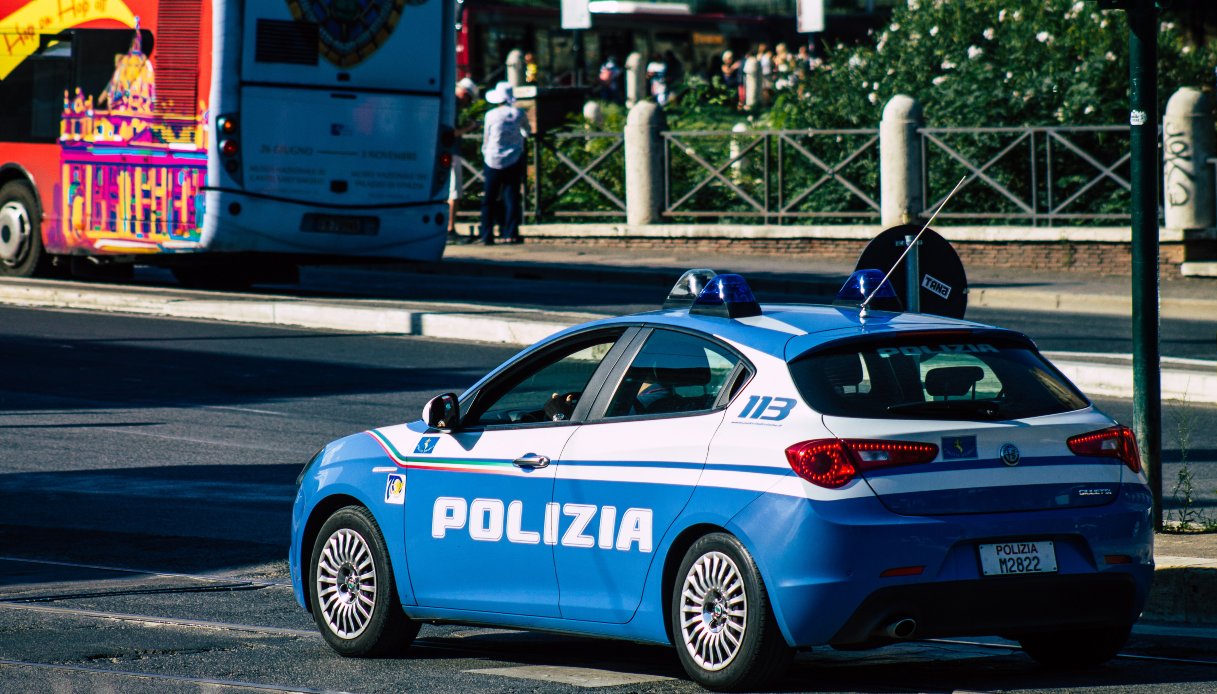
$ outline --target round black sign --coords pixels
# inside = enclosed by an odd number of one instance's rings
[[[963,265],[957,253],[946,239],[928,227],[921,236],[918,248],[920,312],[962,319],[967,306],[967,280]],[[874,238],[863,251],[858,260],[855,270],[878,269],[885,273],[890,270],[905,250],[907,237],[915,237],[920,230],[920,225],[908,224],[887,229]],[[891,274],[889,280],[905,308],[909,308],[907,297],[907,270],[910,259],[906,257]]]

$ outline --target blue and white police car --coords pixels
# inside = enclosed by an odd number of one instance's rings
[[[671,644],[692,679],[715,690],[756,687],[781,672],[795,649],[824,645],[861,649],[905,639],[996,634],[1017,640],[1035,660],[1058,666],[1106,662],[1122,647],[1146,600],[1153,572],[1151,502],[1132,433],[1093,406],[1022,334],[962,320],[854,306],[759,305],[741,276],[691,273],[681,280],[663,310],[601,320],[570,328],[520,352],[459,396],[444,393],[427,404],[421,420],[360,433],[329,443],[303,469],[294,506],[290,562],[295,593],[334,650],[349,657],[386,654],[406,648],[423,622],[476,623]],[[842,294],[857,299],[869,278],[848,282]]]

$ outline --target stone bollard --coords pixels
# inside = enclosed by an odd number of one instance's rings
[[[513,49],[508,53],[506,61],[506,81],[514,87],[519,87],[525,84],[526,66],[523,57],[523,52],[518,49]]]
[[[759,104],[762,88],[762,80],[761,67],[759,61],[754,56],[749,56],[745,59],[743,67],[745,92],[745,97],[744,104],[746,108],[751,109]]]
[[[1213,167],[1207,160],[1214,156],[1214,127],[1213,104],[1204,93],[1194,88],[1183,87],[1170,97],[1163,120],[1163,154],[1164,158],[1163,187],[1165,206],[1165,227],[1169,229],[1205,229],[1214,227],[1216,219]]]
[[[646,65],[641,53],[634,52],[629,54],[625,62],[625,95],[627,108],[631,108],[637,103],[644,100],[649,96],[648,83],[646,72]]]
[[[662,107],[653,101],[643,100],[636,103],[629,111],[624,133],[627,224],[632,225],[654,224],[660,221],[664,203],[663,156],[663,142],[660,133],[667,128]]]
[[[733,137],[731,139],[729,147],[729,156],[732,161],[731,168],[732,171],[731,176],[736,183],[740,183],[743,179],[744,159],[735,160],[740,157],[740,155],[746,135],[749,129],[746,123],[741,122],[734,125],[732,128]]]
[[[595,129],[602,127],[603,123],[603,115],[601,105],[595,101],[589,101],[584,104],[582,111],[583,117],[589,126]]]
[[[922,105],[915,99],[906,95],[896,95],[885,105],[880,126],[880,144],[881,222],[884,228],[910,223],[924,210],[921,151],[918,128],[922,126],[923,114]]]

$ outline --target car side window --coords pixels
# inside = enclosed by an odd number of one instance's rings
[[[694,412],[710,410],[739,362],[739,357],[725,348],[710,341],[684,333],[666,330],[655,330],[630,364],[610,402],[605,414],[606,418]]]
[[[619,335],[615,334],[576,342],[550,355],[538,363],[508,376],[502,384],[492,384],[486,393],[489,398],[483,403],[476,403],[463,421],[468,425],[497,425],[536,422],[564,421],[571,417],[595,371],[616,342]]]

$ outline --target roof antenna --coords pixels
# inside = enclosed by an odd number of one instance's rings
[[[868,305],[878,291],[889,279],[891,275],[912,249],[916,247],[922,235],[951,198],[960,188],[967,178],[966,173],[942,202],[934,213],[926,222],[911,243],[907,244],[904,251],[882,279],[859,306],[859,317],[865,319],[868,313]]]

